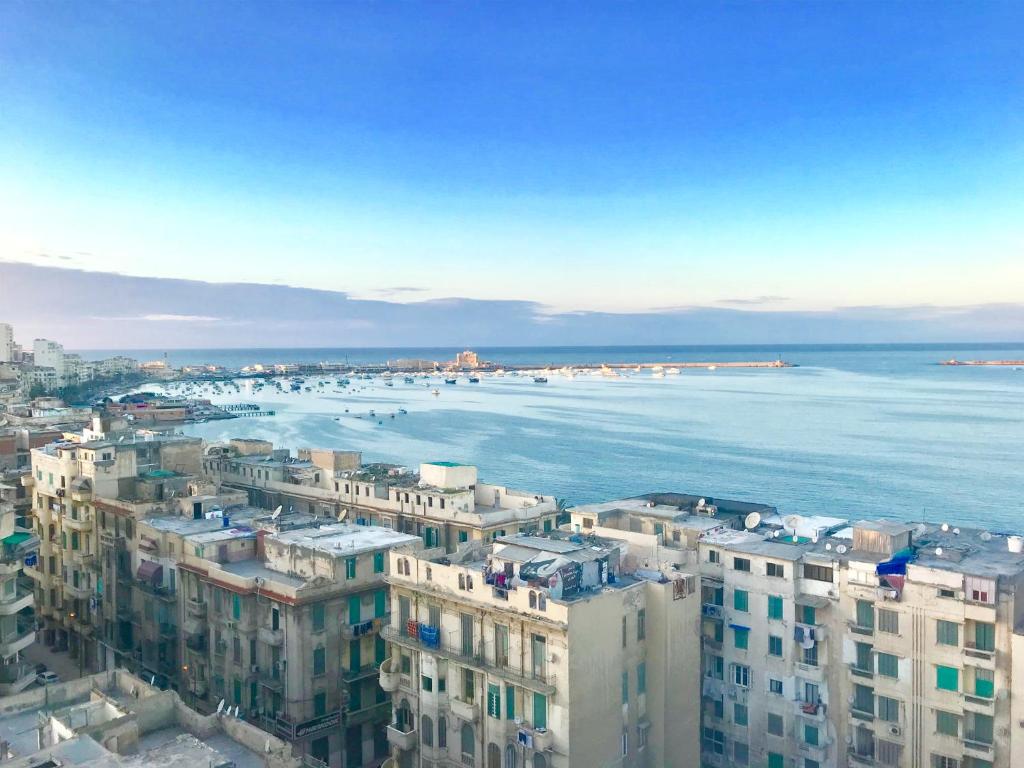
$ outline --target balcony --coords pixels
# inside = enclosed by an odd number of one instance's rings
[[[379,669],[379,682],[381,689],[389,693],[393,693],[398,689],[400,682],[400,673],[395,669],[396,661],[396,657],[389,657],[382,662]]]
[[[985,760],[990,760],[993,748],[992,743],[993,739],[991,733],[984,733],[976,731],[970,728],[966,728],[964,732],[964,749]]]
[[[0,657],[11,657],[23,650],[35,641],[35,629],[34,622],[30,621],[18,621],[14,630],[0,639]]]
[[[344,683],[350,683],[370,677],[374,677],[378,675],[380,666],[376,663],[364,665],[356,669],[349,669],[343,670],[340,677]]]
[[[25,474],[20,477],[21,485],[26,488],[30,488],[34,486],[36,482],[35,478],[30,472]]]
[[[453,715],[466,722],[475,723],[479,721],[480,713],[480,707],[476,703],[468,702],[450,695],[449,700],[449,707]]]
[[[408,751],[414,748],[418,742],[418,731],[411,726],[400,726],[396,724],[389,724],[387,727],[387,739],[391,745],[400,751]],[[408,730],[403,730],[403,728],[408,728]]]
[[[176,592],[161,586],[155,586],[149,582],[140,580],[136,580],[133,584],[134,588],[163,602],[176,604]]]
[[[125,536],[106,531],[101,531],[100,536],[100,542],[102,546],[118,549],[126,549],[126,540]]]
[[[272,629],[261,626],[258,630],[258,637],[259,641],[273,647],[279,647],[283,645],[283,630],[279,629]]]
[[[88,515],[83,515],[77,518],[70,516],[63,517],[61,522],[64,529],[69,530],[83,532],[92,531],[94,522],[92,516]]]
[[[377,630],[387,621],[384,619],[376,619],[352,624],[346,623],[341,626],[341,635],[343,639],[348,640],[360,638]]]
[[[969,657],[977,659],[988,660],[994,660],[996,651],[994,649],[978,648],[975,641],[966,641],[964,649],[964,654]]]
[[[34,666],[24,663],[14,663],[0,666],[0,698],[18,693],[24,690],[35,681],[36,675]]]
[[[26,576],[39,583],[41,587],[48,588],[51,576],[43,571],[40,567],[39,561],[37,559],[37,564],[33,566],[24,566],[22,571]]]
[[[533,749],[539,752],[542,752],[551,748],[553,741],[552,732],[547,729],[537,729],[523,723],[517,730],[525,732],[532,741]]]
[[[274,691],[281,691],[283,688],[283,679],[278,672],[271,670],[267,670],[259,673],[258,678],[260,685]]]
[[[724,607],[713,603],[704,603],[702,606],[702,615],[709,618],[720,620],[724,619],[725,613]]]
[[[384,701],[371,703],[355,710],[346,710],[344,717],[344,722],[347,728],[367,722],[382,722],[387,721],[391,718],[392,705],[391,701]]]
[[[93,591],[91,587],[81,583],[77,586],[70,582],[64,582],[62,585],[65,596],[76,599],[87,599],[93,596]]]
[[[817,642],[823,641],[827,635],[827,627],[820,624],[808,624],[797,622],[794,628],[794,638],[798,643],[804,638],[810,638]]]
[[[807,702],[796,699],[794,706],[796,714],[806,720],[810,720],[818,722],[825,722],[826,706],[819,702]]]
[[[93,554],[82,549],[70,550],[70,561],[81,568],[88,568],[92,566],[95,560],[95,558]]]
[[[201,619],[205,619],[207,615],[207,603],[194,599],[187,599],[187,611],[189,617]]]
[[[851,745],[848,749],[848,754],[849,762],[854,765],[867,766],[875,766],[874,750],[859,751]]]
[[[185,640],[185,645],[188,650],[198,653],[205,653],[208,648],[208,642],[207,637],[203,634],[187,634]]]
[[[432,643],[419,636],[411,636],[392,626],[384,626],[380,632],[380,637],[392,643],[416,651],[434,655],[450,660],[479,672],[502,678],[510,684],[547,695],[554,695],[557,689],[554,684],[554,675],[544,670],[529,674],[496,664],[487,660],[481,653],[467,653],[461,645],[446,643],[438,636]]]
[[[13,598],[4,602],[0,602],[0,616],[8,616],[16,614],[25,608],[33,605],[34,601],[34,593],[30,590],[21,587],[17,587]]]
[[[849,629],[852,633],[870,636],[874,634],[875,630],[873,626],[867,626],[858,624],[855,620],[851,620],[846,623]]]

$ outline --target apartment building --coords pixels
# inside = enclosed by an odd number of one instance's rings
[[[362,464],[360,452],[300,449],[296,458],[264,441],[232,440],[229,445],[210,447],[204,460],[204,471],[218,483],[248,491],[251,503],[271,509],[277,506],[335,517],[342,516],[396,529],[422,538],[426,547],[444,546],[449,552],[468,540],[489,540],[514,533],[551,531],[558,526],[559,510],[554,497],[480,482],[476,467],[443,461],[422,463],[417,473],[389,464]]]
[[[3,492],[0,496],[0,697],[17,693],[32,683],[35,677],[33,668],[22,660],[21,652],[35,641],[34,595],[22,573],[25,560],[34,558],[40,540],[31,532],[18,526],[16,506],[12,497]],[[7,490],[0,485],[0,492]]]
[[[631,555],[647,566],[699,568],[702,585],[702,764],[710,766],[766,765],[772,768],[819,768],[823,766],[876,766],[924,768],[999,768],[1018,765],[1024,753],[1023,710],[1010,691],[1022,687],[1013,670],[1024,627],[1016,595],[1024,565],[1024,538],[945,525],[863,521],[853,523],[830,517],[778,516],[772,509],[673,494],[656,494],[573,509],[573,528],[628,541]]]
[[[289,742],[310,763],[342,768],[377,765],[387,754],[385,727],[391,716],[390,700],[377,684],[378,669],[386,654],[379,632],[389,616],[390,606],[385,580],[389,550],[412,550],[423,545],[418,538],[380,527],[340,523],[270,530],[263,520],[252,526],[231,525],[207,531],[184,533],[178,564],[186,700],[201,709],[214,709],[220,700],[239,708],[246,717]],[[271,526],[288,517],[286,513],[266,523]]]
[[[394,713],[388,732],[393,754],[388,766],[431,768],[456,764],[487,767],[556,768],[602,766],[660,766],[681,764],[698,740],[699,647],[691,636],[700,619],[695,578],[682,573],[625,568],[623,542],[556,532],[543,535],[504,535],[489,544],[479,540],[463,543],[455,554],[445,555],[440,549],[415,555],[392,552],[389,580],[394,609],[385,635],[391,644],[380,674],[381,687],[392,694]]]

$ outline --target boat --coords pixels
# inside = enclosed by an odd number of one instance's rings
[[[437,396],[440,394],[440,391],[436,388],[432,390],[431,394]]]
[[[416,382],[412,376],[405,376],[404,379],[404,383],[408,384],[412,384]]]
[[[535,384],[536,383],[548,383],[548,381],[547,377],[541,376],[535,376],[533,380]]]
[[[717,366],[715,365],[709,365],[706,370],[713,371],[717,370]]]
[[[385,384],[386,387],[392,387],[394,386],[392,381],[386,381]]]
[[[453,378],[444,378],[444,383],[448,385],[454,385],[457,383],[457,379]]]
[[[407,410],[403,408],[399,408],[398,411],[398,413],[404,415],[408,413],[408,411]]]
[[[676,375],[680,374],[680,370],[679,368],[671,367],[673,368],[668,368],[665,372],[670,375]]]
[[[475,376],[470,376],[468,380],[470,384],[471,383],[478,383],[480,382],[480,378]]]

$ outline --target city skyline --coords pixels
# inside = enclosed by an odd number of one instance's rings
[[[0,88],[7,117],[0,129],[0,260],[140,276],[295,286],[343,292],[352,299],[418,304],[444,299],[531,303],[538,315],[584,312],[645,314],[682,306],[784,313],[846,311],[852,307],[958,307],[1017,303],[1024,274],[1020,251],[1019,52],[1020,6],[993,3],[980,8],[908,3],[885,7],[794,4],[632,8],[567,4],[558,8],[254,5],[193,7],[188,15],[166,6],[7,5],[2,13]]]

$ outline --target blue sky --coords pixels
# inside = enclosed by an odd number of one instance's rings
[[[451,297],[532,301],[544,311],[638,312],[696,306],[802,311],[858,306],[971,305],[1020,301],[1024,282],[1024,35],[1024,3],[962,3],[189,3],[103,4],[30,2],[0,5],[0,259],[146,276],[282,284],[342,291],[354,297],[406,302]]]

